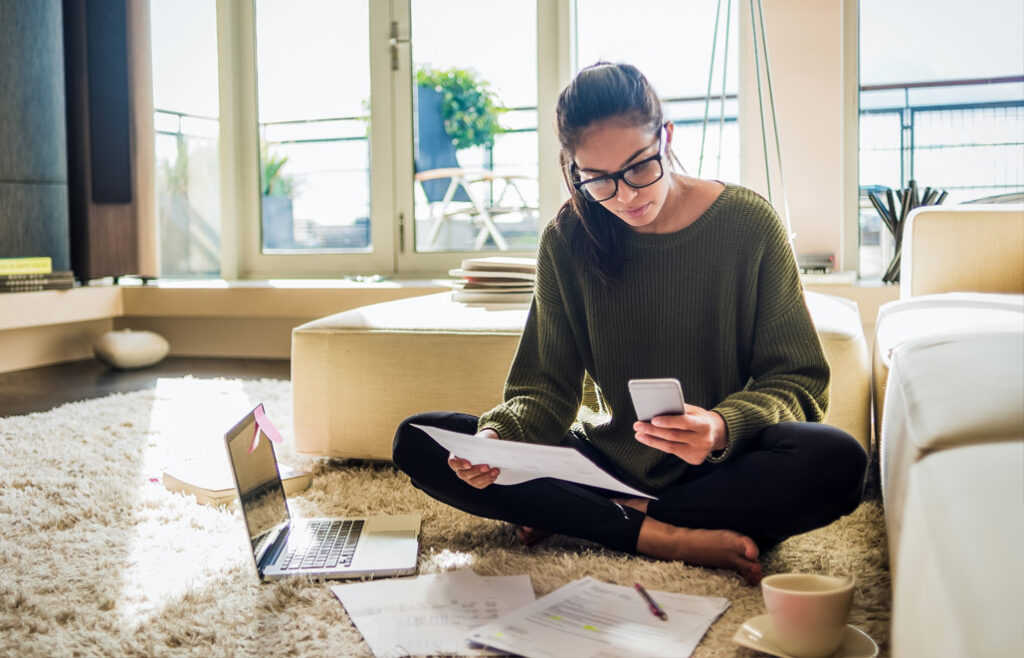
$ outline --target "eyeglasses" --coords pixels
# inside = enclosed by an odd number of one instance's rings
[[[662,162],[665,139],[665,128],[663,125],[659,133],[659,149],[657,154],[636,163],[620,171],[584,180],[574,181],[573,186],[583,194],[586,199],[593,202],[603,202],[616,196],[618,192],[618,181],[622,180],[632,188],[639,189],[652,185],[662,178],[664,173]],[[579,171],[573,163],[574,176],[579,177]]]

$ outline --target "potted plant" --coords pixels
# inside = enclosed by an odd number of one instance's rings
[[[295,186],[293,179],[285,174],[283,170],[288,161],[288,157],[270,153],[265,147],[261,152],[262,172],[261,178],[262,196],[262,239],[263,247],[269,249],[294,248],[293,195]]]
[[[433,89],[441,94],[441,111],[445,130],[456,150],[477,146],[493,147],[495,135],[504,132],[498,121],[498,115],[504,110],[488,83],[479,77],[471,70],[458,68],[436,69],[425,67],[416,72],[416,85]]]

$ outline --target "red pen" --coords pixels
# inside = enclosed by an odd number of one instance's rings
[[[653,599],[642,585],[637,582],[634,583],[635,588],[643,598],[648,605],[651,613],[665,621],[667,621],[667,615],[657,602]]]

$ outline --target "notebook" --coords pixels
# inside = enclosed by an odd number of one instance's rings
[[[264,418],[262,405],[258,405],[225,434],[225,443],[257,571],[261,579],[283,578],[294,575],[338,579],[408,575],[416,572],[420,516],[416,514],[354,518],[292,519],[288,510],[285,493],[272,443],[257,424],[257,412]]]

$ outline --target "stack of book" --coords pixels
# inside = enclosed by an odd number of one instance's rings
[[[230,466],[225,458],[206,458],[184,459],[168,467],[162,474],[162,484],[170,491],[194,496],[198,503],[213,506],[220,506],[229,504],[238,496]],[[312,480],[312,473],[279,465],[279,471],[286,496],[296,494],[308,488]]]
[[[448,271],[450,275],[458,279],[453,283],[454,289],[453,300],[469,304],[525,306],[531,302],[536,274],[536,258],[496,257],[484,257],[463,260],[460,268]]]
[[[52,259],[48,257],[33,257],[31,258],[0,258],[0,293],[7,292],[19,292],[43,290],[57,290],[73,288],[75,283],[73,273],[67,270],[59,271],[52,271]]]

